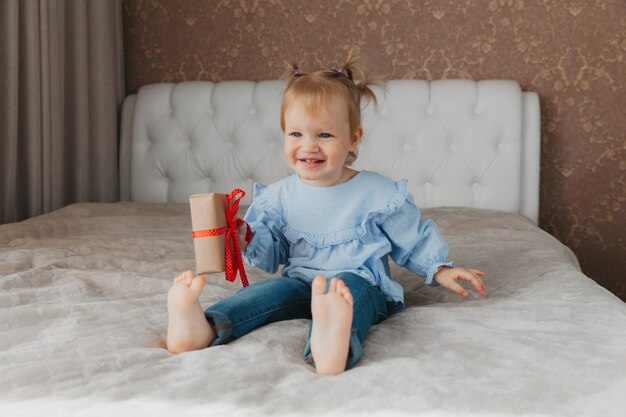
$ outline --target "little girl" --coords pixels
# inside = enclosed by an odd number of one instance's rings
[[[449,250],[434,222],[420,219],[420,213],[407,189],[406,180],[395,181],[373,172],[354,170],[348,166],[356,159],[358,146],[363,134],[361,123],[361,97],[376,99],[366,82],[355,83],[352,74],[363,75],[355,60],[351,58],[337,70],[321,70],[306,74],[293,65],[283,98],[281,112],[281,126],[284,132],[284,156],[295,174],[268,186],[255,183],[253,202],[244,218],[254,233],[248,246],[242,241],[243,258],[250,265],[274,274],[283,264],[282,277],[255,283],[203,311],[198,300],[206,279],[187,271],[176,278],[168,294],[168,322],[167,347],[170,352],[177,353],[223,344],[236,339],[263,325],[287,319],[313,318],[303,356],[320,374],[338,374],[355,365],[361,358],[365,339],[371,326],[402,310],[404,297],[402,286],[391,278],[388,257],[396,263],[425,278],[426,284],[446,287],[464,297],[468,294],[456,280],[469,280],[479,294],[484,295],[483,272],[455,266],[446,260]]]

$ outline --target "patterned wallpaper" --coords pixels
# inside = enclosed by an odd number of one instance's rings
[[[205,79],[214,81],[236,79],[259,80],[277,78],[282,74],[285,60],[296,59],[304,70],[341,63],[350,47],[361,54],[368,71],[386,78],[442,79],[447,78],[492,79],[517,79],[524,89],[539,92],[542,108],[542,144],[540,226],[574,250],[586,274],[626,301],[626,0],[326,0],[314,1],[268,0],[123,0],[126,79],[127,93],[135,93],[140,86],[155,82]]]

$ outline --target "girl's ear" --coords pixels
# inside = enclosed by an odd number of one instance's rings
[[[357,147],[361,140],[363,136],[363,129],[362,127],[358,127],[360,128],[356,129],[351,146],[351,150],[354,151]]]

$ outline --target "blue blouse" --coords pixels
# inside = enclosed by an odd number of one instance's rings
[[[403,302],[404,296],[402,286],[391,278],[388,260],[389,255],[395,263],[425,278],[426,284],[436,286],[433,276],[440,266],[455,266],[446,262],[448,247],[433,220],[422,220],[412,197],[407,191],[407,180],[395,181],[374,172],[361,171],[348,181],[334,186],[322,187],[307,185],[295,174],[268,186],[255,183],[252,203],[244,218],[255,234],[243,254],[246,263],[273,274],[283,265],[283,276],[302,278],[310,282],[318,274],[331,277],[341,272],[351,272],[359,275],[381,289],[387,300]]]

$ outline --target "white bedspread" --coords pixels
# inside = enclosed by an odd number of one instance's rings
[[[0,226],[0,416],[127,415],[131,416],[244,415],[409,415],[440,416],[475,415],[626,416],[626,304],[582,274],[572,253],[556,240],[518,215],[474,209],[424,209],[424,216],[434,218],[450,244],[452,261],[486,271],[487,298],[479,298],[472,292],[466,301],[445,289],[425,287],[421,279],[402,269],[391,269],[406,291],[407,309],[371,329],[360,365],[336,377],[319,377],[301,358],[309,322],[303,319],[268,325],[230,344],[174,356],[164,350],[167,318],[166,297],[172,280],[180,271],[193,268],[193,250],[188,205],[118,203],[114,204],[78,204],[21,223]],[[201,300],[203,307],[230,295],[242,286],[226,282],[222,274],[210,275]],[[266,279],[269,275],[248,267],[250,282]]]

